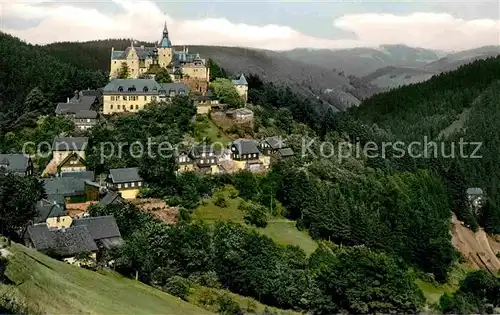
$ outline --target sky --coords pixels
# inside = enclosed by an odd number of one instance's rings
[[[408,46],[447,51],[456,51],[491,45],[500,45],[500,1],[403,1],[324,0],[308,1],[257,0],[253,1],[192,0],[174,1],[122,0],[79,1],[67,0],[0,0],[0,30],[34,44],[43,44],[60,41],[83,41],[112,38],[130,38],[143,41],[159,41],[165,20],[168,26],[170,37],[174,45],[207,45],[238,46],[277,50],[300,48],[321,48],[334,49],[358,47],[375,47],[386,44],[404,44]]]

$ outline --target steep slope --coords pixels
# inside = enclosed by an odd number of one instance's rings
[[[8,297],[14,297],[26,303],[30,309],[41,313],[52,314],[191,314],[211,314],[206,311],[161,291],[135,281],[123,278],[113,274],[101,274],[73,266],[50,258],[33,250],[15,244],[8,249],[12,254],[8,256],[9,263],[7,268],[6,275],[13,284],[0,284],[0,295],[4,294]]]

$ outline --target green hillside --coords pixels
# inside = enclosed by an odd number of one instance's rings
[[[278,244],[283,245],[294,245],[300,247],[308,255],[312,254],[318,246],[316,242],[304,231],[299,231],[296,226],[297,222],[278,217],[268,219],[266,228],[254,228],[259,232],[269,237]],[[211,224],[217,221],[229,221],[244,224],[244,213],[237,207],[244,201],[241,197],[231,198],[229,191],[232,188],[226,187],[220,191],[224,196],[227,203],[226,208],[215,205],[216,195],[205,201],[194,211],[193,216],[196,219],[200,219]]]
[[[112,273],[105,273],[101,274],[73,266],[50,258],[36,251],[15,244],[8,249],[11,253],[6,273],[7,277],[14,283],[12,285],[0,284],[0,295],[12,296],[26,303],[31,312],[54,314],[184,314],[209,314],[211,313],[168,294],[139,282],[122,277]]]

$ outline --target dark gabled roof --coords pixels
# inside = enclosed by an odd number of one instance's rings
[[[232,145],[237,149],[239,154],[249,154],[260,153],[260,152],[257,146],[257,142],[254,140],[243,139],[240,139],[233,141]]]
[[[287,147],[287,146],[282,138],[278,136],[273,136],[275,137],[269,137],[264,140],[270,147],[274,150],[285,148]]]
[[[135,94],[146,93],[158,93],[156,92],[162,88],[155,80],[151,79],[113,79],[104,87],[103,92],[105,93],[131,93]],[[136,90],[133,92],[129,92],[130,87]],[[124,90],[120,92],[119,91],[120,86]],[[147,88],[147,92],[145,92],[145,88]]]
[[[278,150],[278,154],[283,157],[287,157],[292,156],[294,155],[294,151],[290,148],[283,148]]]
[[[88,138],[86,137],[56,137],[53,142],[52,146],[52,150],[59,151],[82,151],[86,149],[88,142]]]
[[[110,169],[110,177],[112,182],[115,183],[125,183],[142,181],[142,179],[139,174],[138,168],[134,167],[136,168],[128,168]]]
[[[118,193],[114,191],[110,191],[100,200],[99,205],[104,206],[111,204],[124,202],[124,198]]]
[[[92,104],[82,103],[58,103],[55,111],[56,115],[71,114],[75,114],[80,111],[90,110]]]
[[[175,91],[175,93],[180,94],[189,94],[189,88],[187,85],[180,83],[161,83],[159,84],[161,88],[159,91],[165,91],[166,93],[170,93],[170,91]]]
[[[25,172],[28,166],[29,158],[28,156],[21,154],[0,154],[0,166],[5,165],[8,172],[14,172],[16,173],[21,172]]]
[[[73,220],[72,226],[86,226],[90,232],[94,240],[98,240],[110,238],[114,238],[121,237],[115,218],[112,216],[100,216],[98,217],[89,217]]]
[[[50,232],[55,243],[54,247],[50,248],[55,254],[63,256],[74,256],[80,253],[93,252],[98,250],[97,246],[92,237],[90,232],[86,226],[71,226],[73,227],[59,229],[50,231]]]
[[[97,101],[97,97],[92,95],[88,95],[86,96],[78,94],[79,95],[75,96],[69,100],[69,103],[87,105],[85,106],[90,106],[96,102]]]
[[[48,200],[45,199],[43,200],[38,201],[36,205],[37,215],[34,220],[35,223],[44,223],[49,218],[64,216],[66,215],[66,213],[62,206],[60,204],[52,202]]]
[[[95,179],[95,175],[94,171],[84,171],[80,172],[65,172],[61,173],[61,177],[66,178],[72,178],[86,180],[90,181],[94,181]]]
[[[56,177],[54,178],[42,179],[45,189],[47,196],[61,196],[65,197],[74,196],[78,196],[84,194],[85,186],[85,180],[71,177]]]
[[[93,90],[87,89],[89,90],[82,90],[81,93],[84,96],[93,96],[97,98],[97,99],[101,97],[102,96],[102,92],[99,90]]]
[[[79,118],[86,119],[84,118],[91,119],[95,119],[97,116],[97,112],[92,110],[80,110],[75,113],[75,118]]]
[[[472,188],[468,188],[466,192],[469,195],[483,195],[483,190],[481,188],[473,187]]]
[[[155,47],[141,47],[143,46],[137,47],[135,46],[133,47],[139,59],[147,59],[152,57]],[[128,47],[123,51],[114,50],[112,55],[112,59],[117,59],[121,60],[122,59],[126,59],[132,47]]]
[[[37,224],[28,227],[28,235],[34,247],[38,250],[46,250],[52,248],[56,245],[55,241],[52,237],[52,235],[46,223],[40,223],[42,224]]]
[[[210,145],[198,145],[194,147],[193,146],[192,152],[194,157],[200,157],[203,153],[214,154],[214,148]]]
[[[78,153],[74,152],[65,157],[58,165],[59,168],[60,166],[65,164],[71,159],[75,157],[79,160],[78,161],[84,165],[86,165],[86,162]]]

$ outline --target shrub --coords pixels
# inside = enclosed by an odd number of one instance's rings
[[[195,273],[191,274],[188,279],[190,281],[199,285],[211,288],[220,288],[221,286],[219,282],[219,279],[216,272],[214,271],[207,271],[209,272]]]
[[[184,300],[186,300],[189,293],[190,285],[189,281],[179,276],[174,276],[167,279],[164,289],[164,290],[171,294],[180,298]]]
[[[217,206],[222,208],[226,208],[227,206],[227,202],[225,197],[223,193],[219,191],[219,192],[216,193],[214,197],[214,204]]]
[[[261,205],[251,202],[241,203],[239,208],[245,212],[244,219],[245,223],[257,226],[258,227],[267,227],[267,209]]]
[[[231,186],[227,188],[228,193],[230,198],[233,199],[237,198],[239,194],[238,190],[235,187]]]
[[[227,295],[223,295],[218,298],[219,310],[218,309],[219,314],[226,315],[235,315],[241,313],[241,308],[238,303],[237,303],[228,296]]]

